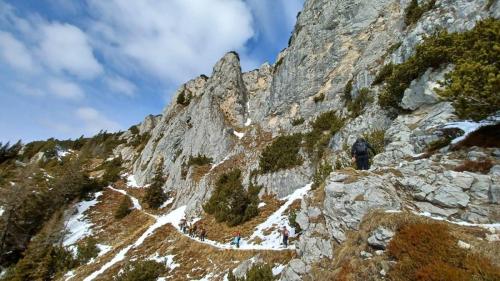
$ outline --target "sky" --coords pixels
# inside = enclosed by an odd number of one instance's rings
[[[76,138],[82,135],[90,136],[101,130],[114,131],[124,130],[140,122],[149,114],[159,114],[170,101],[177,88],[183,83],[202,74],[211,75],[213,65],[228,51],[238,51],[244,71],[255,69],[265,62],[273,63],[279,51],[286,47],[296,21],[296,16],[303,6],[302,0],[78,0],[0,0],[0,142],[15,141],[21,139],[25,142],[53,137],[61,139]]]

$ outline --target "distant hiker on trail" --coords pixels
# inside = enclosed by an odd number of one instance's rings
[[[231,245],[235,245],[238,249],[240,245],[241,235],[239,231],[238,231],[234,233],[234,237],[232,243],[231,241]]]
[[[200,235],[199,236],[201,241],[204,241],[206,236],[206,231],[204,227],[201,227],[200,231]]]
[[[185,218],[182,218],[180,221],[179,226],[181,231],[185,234],[186,232],[187,222]]]
[[[288,245],[289,232],[287,228],[285,227],[287,226],[283,226],[283,228],[280,232],[282,236],[282,243],[285,247],[286,249]]]
[[[189,236],[193,237],[196,237],[197,231],[197,225],[195,224],[193,224],[191,229],[192,231],[191,230],[191,235]]]
[[[368,170],[369,168],[369,154],[368,150],[371,150],[375,155],[375,151],[373,148],[367,141],[360,137],[355,142],[352,147],[351,151],[352,161],[356,161],[356,165],[358,170]]]

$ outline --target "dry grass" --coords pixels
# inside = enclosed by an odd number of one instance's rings
[[[431,230],[435,228],[435,224],[446,226],[454,245],[460,240],[473,245],[468,255],[476,257],[481,256],[482,258],[476,260],[491,260],[491,265],[500,264],[500,249],[497,242],[490,243],[483,239],[485,236],[485,230],[480,228],[468,227],[463,227],[442,222],[438,222],[406,212],[400,213],[387,213],[380,211],[375,211],[366,215],[359,227],[359,231],[354,231],[347,233],[347,240],[334,250],[334,257],[331,261],[325,260],[319,262],[313,266],[310,278],[304,280],[381,280],[379,272],[383,269],[390,274],[390,280],[417,280],[415,279],[398,279],[391,264],[389,255],[385,253],[379,256],[375,254],[373,249],[367,245],[367,239],[372,231],[379,226],[383,226],[394,231],[401,230],[403,227],[414,224],[424,225]],[[372,259],[363,259],[360,255],[360,251],[366,251],[373,254]],[[487,269],[490,268],[488,263],[481,262],[479,266]],[[472,267],[477,266],[477,263],[472,263]],[[438,280],[454,280],[452,279],[435,279]],[[487,279],[477,279],[480,280],[489,280]]]
[[[453,149],[460,149],[466,147],[478,146],[479,147],[500,147],[500,123],[495,125],[487,126],[482,127],[476,131],[468,135],[464,140],[457,144],[453,146]]]
[[[458,172],[462,172],[467,171],[478,173],[487,174],[493,166],[493,162],[491,160],[487,159],[488,160],[481,161],[477,161],[465,160],[461,165],[457,166],[454,170]]]
[[[210,171],[211,167],[210,163],[205,165],[199,166],[194,166],[193,169],[192,178],[194,182],[198,183],[205,174],[206,174]]]

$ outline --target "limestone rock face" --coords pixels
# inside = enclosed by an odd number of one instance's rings
[[[435,8],[425,13],[418,22],[410,26],[404,24],[404,11],[411,0],[307,0],[298,19],[288,47],[281,52],[274,64],[265,63],[257,69],[242,74],[238,54],[229,52],[217,62],[210,77],[200,76],[182,85],[160,116],[149,116],[138,127],[140,135],[150,134],[145,145],[135,148],[130,145],[136,137],[129,131],[122,135],[127,142],[116,149],[115,155],[121,155],[141,186],[150,182],[157,167],[161,165],[166,180],[164,189],[174,195],[174,207],[186,205],[187,216],[203,216],[201,205],[211,196],[216,178],[231,169],[241,168],[245,188],[252,182],[263,187],[261,194],[268,193],[282,198],[311,182],[318,165],[310,160],[303,149],[299,152],[306,158],[302,166],[262,175],[258,171],[260,153],[276,136],[308,132],[314,119],[323,112],[332,110],[345,119],[345,124],[330,140],[325,161],[337,169],[327,177],[322,198],[314,200],[307,195],[295,219],[303,230],[296,244],[297,257],[288,264],[281,275],[281,280],[302,280],[319,260],[333,258],[336,247],[345,240],[349,232],[358,231],[362,218],[374,210],[389,211],[405,211],[476,223],[494,223],[500,219],[498,208],[500,193],[500,150],[477,148],[455,152],[451,146],[445,146],[431,155],[426,153],[429,145],[446,135],[446,124],[459,120],[451,103],[438,100],[435,88],[453,66],[428,71],[413,82],[405,92],[400,106],[408,110],[398,115],[380,108],[377,103],[383,85],[372,85],[375,76],[384,64],[405,62],[415,51],[415,47],[427,36],[442,28],[452,32],[469,30],[481,19],[500,16],[497,1],[487,10],[485,0],[438,0]],[[384,132],[384,150],[373,158],[371,170],[362,172],[350,170],[349,148],[357,137],[376,130]],[[355,99],[363,88],[369,88],[370,101],[357,117],[346,108],[346,98]],[[472,161],[492,160],[493,166],[487,174],[456,169],[466,159]],[[368,239],[374,247],[384,248],[391,234],[381,228]],[[188,166],[189,157],[203,155],[212,158],[212,163],[203,170]],[[179,95],[185,95],[185,103],[176,103]],[[351,91],[344,92],[349,80],[353,83]],[[305,120],[300,124],[293,122],[301,119]]]

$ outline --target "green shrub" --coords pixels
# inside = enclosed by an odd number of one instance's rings
[[[213,161],[213,159],[204,155],[200,155],[199,153],[196,157],[190,156],[189,160],[187,164],[189,166],[201,166],[211,164]]]
[[[156,281],[160,275],[165,272],[165,267],[160,263],[155,261],[149,260],[143,260],[141,261],[136,261],[128,263],[123,269],[113,280],[116,281]]]
[[[295,210],[290,210],[289,214],[288,215],[288,219],[290,226],[294,228],[295,229],[295,233],[298,233],[302,231],[301,227],[300,226],[297,222],[296,219],[298,211],[298,210],[293,209]]]
[[[120,174],[123,169],[121,165],[122,165],[122,161],[121,157],[116,157],[109,161],[105,161],[98,169],[99,170],[104,169],[104,173],[101,179],[102,183],[105,185],[113,183],[120,179]]]
[[[192,98],[192,94],[187,89],[184,89],[177,97],[176,101],[178,102],[176,103],[184,106],[188,106],[190,103]],[[189,93],[186,94],[186,91],[188,91]]]
[[[416,47],[415,55],[411,57],[404,63],[394,66],[392,73],[385,79],[386,85],[379,98],[379,104],[383,107],[389,107],[398,108],[405,91],[413,80],[419,78],[428,68],[437,68],[443,65],[451,63],[455,65],[455,69],[447,74],[443,83],[444,89],[438,91],[439,95],[452,102],[459,117],[465,119],[470,118],[476,120],[480,120],[496,112],[500,106],[500,97],[498,93],[500,89],[500,68],[497,47],[500,41],[500,20],[494,19],[487,19],[477,23],[474,29],[461,33],[450,33],[443,31],[425,39],[423,43]]]
[[[394,64],[393,63],[389,63],[389,64],[384,65],[380,70],[372,83],[372,85],[377,85],[383,82],[384,82],[384,80],[392,74],[394,68]]]
[[[350,79],[347,83],[344,89],[343,94],[344,99],[347,105],[348,104],[351,102],[352,98],[351,94],[353,87],[353,79]]]
[[[254,265],[246,274],[246,276],[245,281],[271,281],[276,280],[273,275],[271,266],[267,264],[262,264],[258,265]]]
[[[135,135],[139,134],[139,129],[137,125],[134,125],[130,127],[129,130],[129,132],[130,130],[132,134]]]
[[[351,113],[353,117],[356,117],[360,115],[367,104],[373,102],[373,98],[370,93],[370,90],[367,88],[361,88],[359,92],[355,99],[350,103],[348,105],[348,109]]]
[[[160,164],[157,168],[155,175],[150,186],[146,188],[146,192],[143,200],[147,203],[150,208],[156,209],[160,207],[168,198],[167,194],[164,192],[163,187],[165,181],[163,177],[162,166],[164,165]]]
[[[311,187],[313,190],[317,188],[322,185],[333,170],[332,166],[328,163],[324,162],[326,163],[321,163],[316,169],[315,173],[313,176],[313,183]]]
[[[488,0],[486,7],[487,10],[488,8],[488,10],[492,7],[496,0]]]
[[[304,138],[305,142],[304,145],[306,150],[313,160],[317,161],[322,158],[325,149],[327,148],[329,143],[332,136],[341,129],[344,125],[344,120],[336,115],[335,111],[330,111],[320,114],[311,124],[312,128],[313,128],[311,132],[305,134]]]
[[[369,143],[370,143],[373,148],[375,151],[375,155],[383,152],[385,147],[385,140],[384,142],[385,136],[385,130],[379,129],[377,129],[370,132],[365,133],[362,135],[365,140]]]
[[[419,5],[418,0],[412,0],[409,5],[405,10],[405,23],[406,25],[410,25],[415,23],[421,18],[424,13],[434,8],[436,0],[428,0],[426,3]]]
[[[86,237],[77,247],[77,259],[80,264],[85,264],[89,262],[92,259],[97,257],[99,253],[99,249],[97,246],[97,241],[95,238],[91,237]]]
[[[325,95],[326,94],[322,93],[318,95],[313,97],[314,102],[317,103],[324,101],[325,97]]]
[[[130,145],[140,151],[141,150],[144,148],[149,141],[151,137],[151,134],[147,132],[139,136],[137,133],[134,138],[129,144]]]
[[[281,136],[275,139],[272,144],[268,145],[263,151],[259,162],[260,172],[262,173],[275,172],[281,170],[288,169],[303,164],[303,159],[299,154],[300,146],[302,139],[302,135],[298,134],[293,134],[295,135]]]
[[[118,207],[115,211],[114,216],[117,219],[121,219],[127,216],[132,210],[131,207],[132,209],[133,204],[130,197],[127,195],[125,195],[122,199]]]
[[[300,118],[293,119],[291,122],[292,126],[297,126],[303,124],[305,122],[304,118],[300,117]]]
[[[259,204],[258,194],[260,190],[260,187],[251,185],[246,192],[243,187],[241,177],[241,172],[238,168],[228,173],[221,175],[218,179],[214,190],[209,200],[203,207],[206,213],[214,215],[217,222],[225,222],[230,226],[238,225],[250,219],[258,214],[258,202]]]

